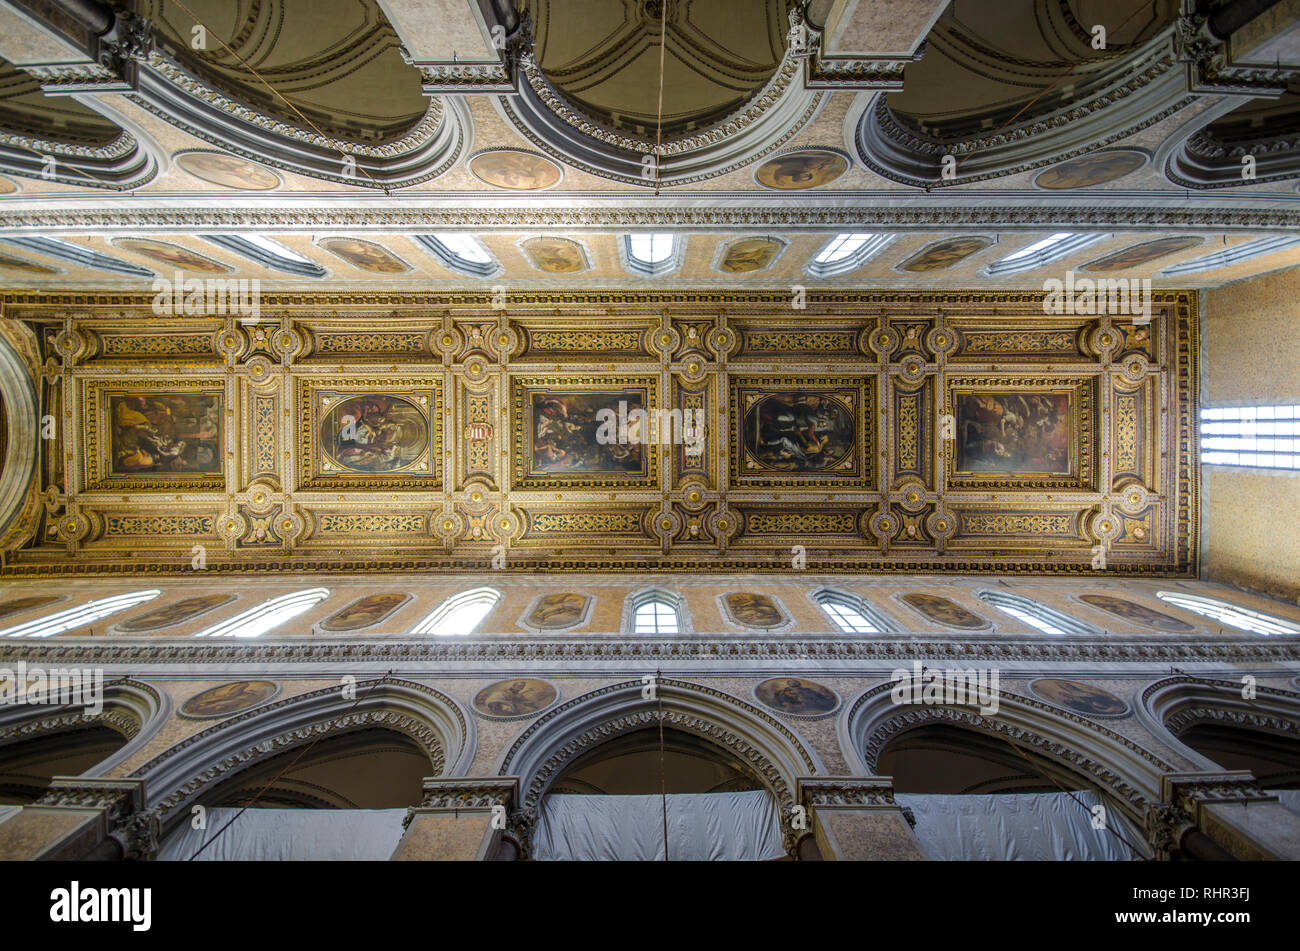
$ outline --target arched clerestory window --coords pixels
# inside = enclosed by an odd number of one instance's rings
[[[1096,628],[1029,598],[1016,594],[1000,591],[984,591],[976,595],[980,600],[1044,633],[1052,635],[1090,635],[1100,633]]]
[[[822,610],[842,632],[851,634],[890,633],[896,628],[884,615],[859,596],[831,590],[822,590],[814,594],[814,600]]]
[[[499,591],[486,587],[479,587],[455,594],[447,598],[413,628],[412,634],[428,634],[440,636],[453,635],[466,635],[474,632],[479,625],[502,597]]]
[[[660,589],[654,589],[635,594],[630,600],[628,626],[630,633],[654,635],[682,633],[685,629],[682,613],[683,599],[676,593]]]
[[[149,589],[94,600],[82,605],[19,624],[0,631],[0,637],[48,637],[81,627],[103,618],[151,600],[161,594],[159,589]]]
[[[1235,628],[1266,636],[1300,634],[1300,627],[1277,618],[1236,606],[1220,600],[1175,592],[1159,591],[1157,597],[1168,603]]]
[[[255,637],[266,633],[324,600],[330,594],[327,588],[311,588],[270,599],[228,619],[219,622],[195,634],[196,637]]]

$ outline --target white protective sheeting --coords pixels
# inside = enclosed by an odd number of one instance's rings
[[[663,800],[657,795],[618,796],[559,794],[544,797],[532,839],[533,855],[537,860],[664,860]],[[776,802],[768,792],[760,791],[667,795],[668,861],[772,860],[784,855]]]
[[[402,823],[407,813],[406,809],[367,810],[319,809],[271,809],[249,808],[197,857],[198,861],[242,861],[312,860],[319,861],[389,860],[404,832]],[[159,860],[188,860],[240,811],[235,807],[215,807],[207,809],[205,830],[194,830],[189,822],[167,839],[159,853]]]
[[[22,811],[22,807],[17,805],[0,805],[0,823],[12,818]]]
[[[1267,794],[1277,796],[1284,807],[1295,813],[1300,814],[1300,790],[1294,790],[1276,789],[1274,790],[1266,790]]]
[[[1138,859],[1122,839],[1140,848],[1145,840],[1113,807],[1106,806],[1104,820],[1115,832],[1093,827],[1093,808],[1104,801],[1091,789],[1071,793],[959,795],[895,794],[896,803],[911,809],[916,819],[915,832],[927,854],[935,860],[1077,860],[1123,861]]]

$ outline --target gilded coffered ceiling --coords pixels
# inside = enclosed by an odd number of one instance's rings
[[[1190,434],[1196,408],[1197,305],[1189,293],[1159,293],[1151,322],[1070,316],[1046,319],[1036,295],[973,293],[812,295],[806,314],[792,315],[773,295],[576,293],[523,296],[494,309],[490,297],[469,295],[267,296],[256,318],[157,317],[148,297],[15,295],[8,300],[10,346],[28,355],[51,438],[40,442],[36,481],[8,536],[7,572],[19,576],[108,571],[184,573],[199,556],[210,571],[490,569],[538,570],[827,569],[851,571],[1019,571],[1195,574],[1198,482]]]

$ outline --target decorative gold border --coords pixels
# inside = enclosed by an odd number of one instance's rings
[[[444,415],[441,378],[412,379],[387,379],[377,376],[322,378],[309,377],[296,380],[296,400],[298,407],[298,488],[307,490],[344,488],[411,491],[442,488]],[[408,398],[425,415],[429,440],[424,454],[400,470],[371,473],[344,471],[328,472],[323,465],[323,451],[319,444],[319,430],[325,411],[345,400],[371,394]],[[428,470],[419,469],[420,461],[427,461]]]
[[[1069,454],[1069,474],[1031,473],[1018,470],[961,470],[957,468],[958,447],[961,437],[960,430],[953,439],[945,440],[942,452],[948,488],[960,490],[1016,490],[1039,489],[1097,491],[1097,445],[1098,434],[1097,399],[1098,377],[991,376],[964,375],[947,377],[944,390],[944,411],[959,428],[960,421],[956,413],[957,396],[1021,391],[1067,396],[1071,427]]]
[[[643,374],[620,376],[584,375],[511,375],[509,379],[511,414],[511,489],[544,489],[637,488],[658,489],[662,446],[646,443],[642,455],[644,468],[639,472],[618,472],[614,471],[547,473],[532,470],[532,446],[535,435],[530,396],[537,392],[551,392],[557,395],[574,394],[614,394],[642,391],[644,410],[663,410],[659,391],[660,377]]]
[[[132,490],[166,492],[188,491],[225,488],[226,463],[231,453],[233,409],[229,404],[226,381],[221,378],[182,379],[129,381],[95,379],[82,381],[81,393],[86,419],[84,431],[86,441],[83,452],[86,490]],[[171,474],[119,475],[112,472],[110,455],[112,451],[111,431],[112,419],[110,404],[111,397],[144,394],[160,395],[215,396],[219,401],[218,472],[211,474]]]

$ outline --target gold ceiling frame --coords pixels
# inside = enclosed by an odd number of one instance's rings
[[[806,546],[809,569],[836,572],[947,572],[1195,576],[1198,523],[1196,294],[1155,291],[1151,325],[1140,335],[1127,317],[1043,318],[1041,292],[810,292],[807,311],[794,313],[787,292],[515,293],[498,309],[489,293],[360,295],[265,293],[260,324],[242,327],[234,318],[153,316],[148,294],[5,294],[5,314],[35,329],[39,343],[41,410],[71,421],[42,452],[37,518],[21,549],[8,551],[5,577],[188,573],[195,540],[209,547],[208,568],[216,574],[484,570],[496,545],[508,546],[507,571],[787,571],[791,545]],[[705,410],[710,447],[699,465],[686,465],[679,446],[659,455],[658,480],[632,487],[517,488],[511,484],[516,418],[509,382],[518,376],[556,382],[655,380],[654,407],[685,408],[687,397]],[[949,484],[945,448],[935,429],[954,380],[1093,383],[1094,480],[1089,491],[1032,485],[1014,488]],[[823,474],[773,487],[732,480],[734,393],[755,380],[802,388],[827,379],[852,379],[874,403],[861,420],[874,476],[855,487],[817,485]],[[416,487],[389,473],[336,488],[308,487],[302,477],[317,424],[301,411],[301,387],[328,385],[344,393],[385,392],[400,384],[436,388],[441,482]],[[138,488],[89,488],[82,468],[105,451],[104,414],[82,395],[92,382],[148,393],[221,388],[223,483],[205,490],[148,474]],[[1002,327],[1000,350],[970,351],[971,336]],[[1108,545],[1108,565],[1100,572],[1088,563],[1095,546]]]

